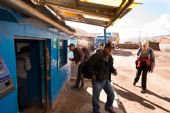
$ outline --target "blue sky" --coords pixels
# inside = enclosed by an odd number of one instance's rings
[[[108,32],[119,32],[121,41],[122,42],[128,41],[133,38],[139,37],[139,34],[141,38],[144,37],[161,35],[165,35],[170,34],[170,0],[135,0],[136,2],[140,2],[144,4],[136,7],[129,13],[116,23],[112,26],[107,29]],[[83,24],[79,24],[70,22],[67,22],[68,25],[75,27],[81,26],[81,28],[79,27],[81,29],[91,33],[103,33],[103,28],[101,27]]]

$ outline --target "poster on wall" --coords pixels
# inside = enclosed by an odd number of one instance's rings
[[[7,67],[3,61],[1,57],[0,59],[0,80],[6,76],[8,76],[10,74]]]
[[[2,98],[8,94],[12,91],[14,90],[14,86],[11,78],[10,73],[7,66],[6,65],[1,57],[0,58],[0,98]]]

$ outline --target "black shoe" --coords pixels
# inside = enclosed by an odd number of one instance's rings
[[[84,87],[84,83],[82,83],[80,87],[82,90]]]
[[[147,90],[143,89],[142,88],[141,93],[145,94],[143,93],[146,93],[146,91]]]
[[[133,83],[133,86],[137,85],[136,84],[135,80]]]
[[[114,108],[105,107],[105,110],[110,113],[117,113],[112,109]]]
[[[100,112],[92,112],[95,113],[102,113]]]
[[[76,86],[71,86],[71,89],[78,89],[80,87]]]

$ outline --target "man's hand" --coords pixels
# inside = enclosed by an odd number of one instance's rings
[[[115,76],[118,75],[117,71],[114,71],[113,73]]]
[[[77,65],[80,65],[81,62],[77,62]]]
[[[72,58],[69,58],[70,61],[72,61]]]

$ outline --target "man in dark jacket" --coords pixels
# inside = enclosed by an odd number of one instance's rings
[[[100,43],[98,48],[94,51],[94,53],[101,52],[102,52],[104,48],[104,44],[102,43]]]
[[[107,95],[107,101],[105,105],[105,110],[109,112],[110,113],[115,113],[112,106],[113,102],[115,96],[111,85],[110,82],[111,77],[111,73],[117,74],[117,72],[115,68],[113,66],[113,59],[111,55],[112,51],[114,47],[112,43],[107,43],[105,46],[103,51],[93,54],[89,60],[90,62],[90,69],[89,67],[92,77],[93,95],[92,103],[93,107],[93,113],[100,113],[99,108],[100,108],[99,103],[99,98],[101,90],[102,90],[103,88]]]
[[[72,88],[74,89],[79,88],[80,80],[81,82],[81,87],[85,86],[84,85],[84,81],[83,77],[81,73],[81,69],[84,59],[84,54],[82,50],[78,48],[76,48],[74,44],[71,44],[67,47],[69,47],[69,50],[73,52],[74,57],[72,60],[70,57],[70,60],[75,62],[76,64],[77,66],[78,64],[78,71],[77,78],[75,84]]]

